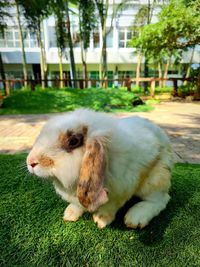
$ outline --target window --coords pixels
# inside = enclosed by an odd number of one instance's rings
[[[124,28],[125,29],[120,29],[119,32],[119,47],[122,48],[126,48],[130,46],[128,44],[129,42],[132,38],[133,37],[133,33],[130,29]]]
[[[6,47],[6,44],[4,39],[2,38],[0,38],[0,47]]]
[[[0,37],[0,47],[16,48],[20,48],[20,38],[18,29],[14,28],[8,28],[7,30],[6,28],[4,35],[1,34]],[[27,30],[23,30],[24,44],[25,48],[28,47],[38,47],[37,42],[35,34],[32,33]]]
[[[36,36],[33,32],[29,32],[30,40],[30,46],[31,48],[38,47],[38,44]]]
[[[15,47],[14,39],[12,30],[6,30],[5,32],[5,36],[6,46],[10,48]]]
[[[14,32],[14,37],[15,47],[20,47],[19,34],[18,30],[15,29]]]
[[[108,34],[106,38],[107,46],[109,48],[113,47],[113,30],[111,30]]]
[[[9,79],[22,79],[23,77],[23,72],[21,71],[7,71],[6,74],[6,78]],[[32,75],[32,71],[28,71],[28,76],[31,77]]]
[[[36,35],[34,33],[27,30],[24,30],[23,33],[24,40],[24,44],[25,48],[29,48],[32,47],[30,48],[38,47]]]
[[[28,33],[28,31],[27,30],[23,30],[23,32],[24,44],[25,48],[29,47]]]
[[[55,47],[57,47],[56,36],[56,34],[55,27],[49,26],[48,28],[49,42],[49,46],[50,48]]]

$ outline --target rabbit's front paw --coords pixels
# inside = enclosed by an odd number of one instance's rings
[[[69,204],[67,208],[65,209],[63,219],[65,221],[74,221],[74,222],[78,220],[82,215],[84,213],[84,209],[83,208],[78,206],[74,204]]]
[[[99,212],[93,214],[93,219],[99,229],[103,229],[104,228],[111,223],[114,219],[115,218],[111,215],[104,213],[106,214],[102,213],[97,213]]]

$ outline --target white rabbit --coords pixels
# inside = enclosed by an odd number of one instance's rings
[[[164,131],[149,121],[140,117],[116,118],[106,114],[84,109],[80,109],[69,113],[65,115],[57,116],[49,121],[43,128],[27,158],[27,162],[28,170],[38,176],[43,177],[50,177],[53,181],[56,192],[65,200],[70,203],[64,213],[64,221],[76,221],[87,210],[93,213],[93,219],[99,228],[103,228],[114,220],[117,212],[132,196],[138,196],[142,200],[129,209],[124,220],[126,225],[131,228],[144,227],[165,208],[170,198],[168,193],[170,185],[171,170],[173,163],[173,152],[169,140]]]

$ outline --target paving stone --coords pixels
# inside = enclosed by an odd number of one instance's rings
[[[155,106],[155,110],[150,112],[128,113],[120,113],[112,115],[117,116],[124,117],[132,115],[133,116],[141,116],[149,119],[161,126],[166,131],[169,136],[175,151],[175,157],[177,162],[200,163],[200,102],[192,103],[168,102],[163,102],[160,104]],[[56,114],[43,114],[39,115],[6,115],[0,116],[0,153],[11,153],[28,152],[31,148],[37,135],[39,134],[40,130],[47,120]]]

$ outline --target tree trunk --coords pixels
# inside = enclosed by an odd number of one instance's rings
[[[165,63],[164,75],[164,79],[166,79],[168,74],[169,64],[170,66],[170,59],[172,58],[168,58],[166,65]],[[166,85],[166,80],[164,80],[163,83],[163,87],[167,86]]]
[[[108,79],[107,78],[107,51],[106,47],[107,49],[106,38],[106,27],[105,23],[103,22],[104,23],[102,26],[101,24],[102,36],[102,45],[100,57],[99,71],[99,75],[100,83],[102,87],[105,87],[104,80]]]
[[[67,20],[66,24],[67,28],[67,37],[69,45],[70,62],[71,70],[72,77],[71,77],[73,81],[72,83],[74,88],[78,87],[77,86],[76,77],[76,69],[74,57],[73,44],[71,34],[70,23],[69,10],[68,5],[68,1],[66,1],[66,12]]]
[[[148,0],[147,7],[147,24],[148,26],[151,22],[151,19],[153,14],[153,10],[151,6],[151,2],[152,1]],[[149,77],[149,72],[148,61],[146,53],[145,54],[144,70],[144,77]],[[147,94],[148,92],[148,82],[144,82],[144,94]]]
[[[106,29],[104,25],[103,33],[102,38],[103,36],[103,42],[101,55],[102,59],[102,77],[103,79],[107,79],[107,49],[106,34]]]
[[[150,96],[153,98],[155,95],[155,80],[153,80],[152,82],[151,80],[150,89]]]
[[[44,62],[44,78],[45,82],[44,80],[45,87],[48,87],[47,77],[48,73],[48,67],[46,58],[45,43],[45,37],[43,40],[41,36],[42,50]],[[44,29],[44,25],[42,22],[42,26],[43,34],[45,30]]]
[[[24,41],[22,29],[20,18],[20,15],[19,6],[16,0],[15,0],[16,12],[17,21],[18,25],[20,43],[22,56],[23,73],[24,79],[24,86],[27,87],[28,81],[27,83],[28,75],[27,66],[25,50],[24,45]]]
[[[200,100],[200,67],[198,70],[198,73],[196,85],[196,89],[194,97],[195,100]]]
[[[190,61],[188,65],[188,66],[185,78],[189,78],[190,75],[192,62],[194,57],[195,47],[193,47],[191,56]],[[187,85],[188,81],[184,81],[184,83],[182,84]]]
[[[41,77],[41,87],[44,89],[47,84],[47,71],[46,56],[45,51],[44,44],[42,40],[41,31],[41,25],[39,24],[37,28],[37,36],[38,44],[40,48],[40,61]]]
[[[101,86],[103,87],[106,87],[107,79],[107,42],[106,37],[107,39],[107,35],[111,28],[110,28],[108,32],[107,32],[106,28],[106,24],[108,12],[109,2],[110,1],[106,0],[104,5],[104,12],[101,12],[101,10],[99,10],[100,22],[101,22],[102,38],[102,46],[100,58],[99,73],[100,80],[104,80],[101,82]],[[104,2],[103,0],[102,2]]]
[[[137,64],[136,71],[136,87],[139,87],[140,83],[139,84],[140,73],[141,65],[142,55],[141,51],[139,51],[138,56]]]
[[[145,54],[144,70],[144,77],[147,78],[149,77],[149,73],[148,60]],[[144,94],[147,94],[148,92],[148,82],[144,82]]]
[[[46,79],[45,75],[46,77],[45,72],[45,58],[44,54],[43,45],[41,34],[41,30],[40,25],[38,26],[37,35],[38,42],[40,49],[40,58],[41,74],[41,86],[44,90],[45,86],[45,80]]]
[[[5,78],[6,80],[4,66],[3,64],[2,55],[0,51],[0,72],[1,78],[3,81],[4,94],[7,95],[6,85]]]
[[[63,78],[63,68],[62,57],[62,53],[61,49],[58,48],[58,52],[59,62],[59,70],[60,74],[59,72],[60,82],[60,88],[63,88],[64,87]]]
[[[87,65],[86,61],[83,61],[83,77],[85,81],[84,88],[87,88],[88,86],[88,80],[87,69]]]
[[[162,67],[160,62],[158,62],[158,70],[159,78],[162,78]],[[159,80],[159,87],[161,87],[162,89],[163,85],[163,81],[161,80]]]
[[[88,79],[87,70],[86,55],[87,52],[85,48],[84,50],[83,43],[81,40],[81,56],[83,67],[83,79],[85,80],[85,84],[84,87],[87,88],[88,86]]]

